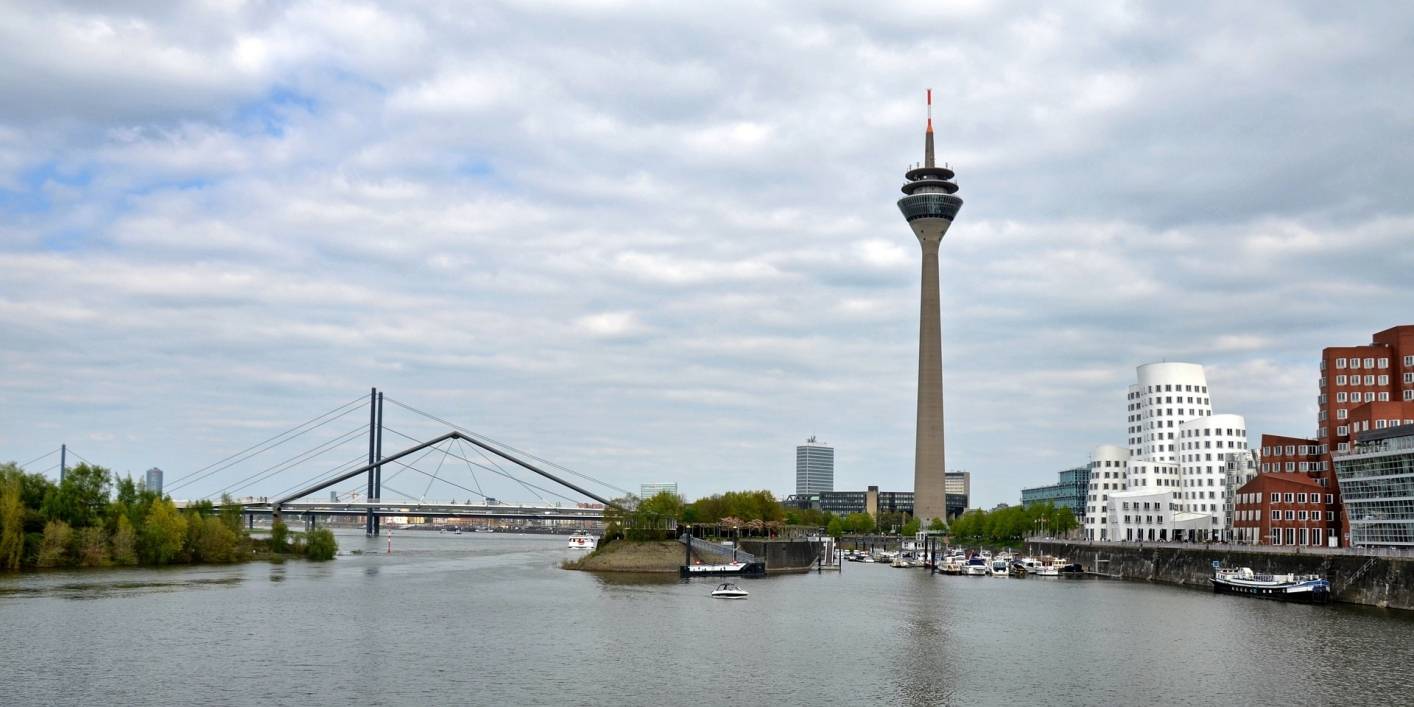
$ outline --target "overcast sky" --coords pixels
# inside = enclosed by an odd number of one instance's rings
[[[689,497],[741,487],[794,492],[794,446],[813,434],[836,447],[836,489],[911,489],[919,275],[919,248],[895,206],[906,165],[922,159],[923,88],[934,87],[939,158],[955,167],[965,205],[941,248],[947,466],[972,471],[975,506],[1017,501],[1020,487],[1052,482],[1099,443],[1125,443],[1125,391],[1138,364],[1167,359],[1205,364],[1216,412],[1246,414],[1250,433],[1313,434],[1318,352],[1414,319],[1414,10],[1404,3],[819,3],[632,3],[570,0],[508,3],[132,2],[10,3],[0,17],[0,458],[26,461],[66,442],[86,459],[135,474],[155,464],[176,478],[379,386],[395,398],[622,487],[675,480]],[[356,442],[248,492],[270,493],[360,453]],[[261,468],[246,464],[176,494],[208,494]],[[416,437],[443,431],[390,409],[388,423]],[[355,414],[308,436],[327,440],[359,423]]]

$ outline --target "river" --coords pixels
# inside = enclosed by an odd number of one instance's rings
[[[717,705],[786,704],[1408,704],[1414,687],[1414,614],[1346,606],[1310,607],[1156,585],[1099,580],[930,577],[926,571],[847,563],[842,572],[741,580],[752,596],[744,601],[711,600],[711,581],[680,582],[676,577],[594,575],[557,568],[568,555],[563,537],[399,531],[386,555],[386,540],[341,533],[342,554],[334,562],[42,572],[0,577],[0,704],[588,704]]]

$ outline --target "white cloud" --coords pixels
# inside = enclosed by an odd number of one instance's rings
[[[194,469],[254,441],[248,432],[296,422],[372,386],[628,488],[671,467],[689,495],[757,485],[791,491],[791,445],[813,431],[839,443],[840,485],[906,488],[911,479],[919,250],[895,208],[903,166],[921,158],[921,88],[936,88],[939,156],[956,167],[966,205],[941,250],[950,466],[972,469],[979,503],[1007,500],[1121,434],[1123,390],[1137,364],[1166,357],[1203,361],[1223,409],[1247,415],[1252,431],[1306,432],[1319,347],[1359,341],[1407,316],[1414,221],[1404,190],[1413,161],[1406,123],[1414,98],[1395,90],[1412,58],[1401,34],[1410,11],[1397,6],[1352,15],[1319,7],[1147,6],[1072,9],[989,2],[809,9],[731,2],[710,18],[680,3],[490,3],[475,5],[296,2],[288,5],[31,5],[0,16],[0,325],[6,424],[0,426],[0,457],[24,458],[101,429],[84,456],[122,468]]]

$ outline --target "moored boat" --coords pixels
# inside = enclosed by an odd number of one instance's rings
[[[1305,575],[1287,574],[1277,575],[1256,573],[1250,568],[1245,567],[1226,569],[1215,566],[1215,575],[1211,580],[1215,593],[1227,593],[1296,602],[1324,604],[1330,601],[1330,582],[1319,575]]]

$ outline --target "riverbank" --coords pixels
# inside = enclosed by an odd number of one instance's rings
[[[566,569],[597,572],[677,573],[684,562],[684,545],[677,541],[642,541],[616,540],[604,544],[588,555],[562,563],[562,567]],[[700,559],[694,553],[694,560]]]
[[[1414,559],[1371,555],[1326,553],[1316,549],[1309,552],[1281,552],[1266,548],[1259,550],[1232,545],[1159,546],[1065,541],[1031,541],[1026,544],[1031,555],[1049,554],[1082,564],[1086,570],[1115,578],[1210,588],[1214,562],[1224,567],[1249,567],[1258,573],[1277,574],[1318,574],[1330,580],[1333,601],[1385,608],[1414,611]]]

